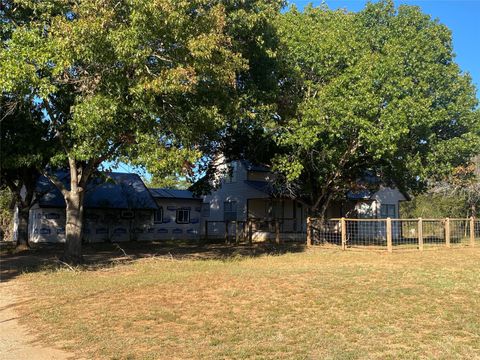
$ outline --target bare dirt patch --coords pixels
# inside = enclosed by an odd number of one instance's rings
[[[14,360],[29,360],[33,359],[40,360],[57,360],[74,359],[73,355],[61,350],[45,346],[33,336],[27,328],[19,324],[19,315],[15,310],[17,306],[24,305],[27,300],[17,295],[21,292],[20,286],[12,284],[0,283],[0,359],[5,360],[9,359]]]

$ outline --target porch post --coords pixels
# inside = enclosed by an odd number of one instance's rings
[[[225,233],[224,235],[225,239],[225,243],[229,243],[229,236],[228,231],[229,221],[225,221]]]
[[[308,247],[312,246],[312,233],[311,218],[309,217],[307,217],[307,230],[306,228],[307,234],[306,233],[307,237],[306,241],[308,243],[306,244]]]
[[[275,222],[275,232],[276,240],[276,244],[280,244],[280,225],[278,219],[276,219]]]

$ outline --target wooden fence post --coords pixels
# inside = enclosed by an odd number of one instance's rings
[[[419,247],[419,250],[422,251],[424,250],[423,233],[423,222],[422,218],[419,218],[418,221],[418,227],[417,231]]]
[[[311,218],[309,217],[307,217],[307,230],[306,228],[307,234],[306,233],[307,237],[306,241],[308,243],[306,244],[308,247],[312,246],[312,233]]]
[[[473,248],[475,245],[475,221],[473,215],[470,219],[470,244]]]
[[[447,218],[445,220],[445,241],[446,247],[450,247],[450,220],[451,219]]]
[[[346,250],[347,234],[347,230],[346,221],[344,217],[342,217],[341,220],[341,248],[342,250]]]
[[[276,244],[280,244],[280,225],[278,219],[276,219],[275,222],[275,232],[276,240]]]
[[[392,225],[391,218],[389,217],[387,217],[386,222],[386,232],[387,244],[387,248],[388,252],[393,252],[392,232]]]
[[[253,239],[253,228],[252,219],[249,219],[248,222],[248,237],[249,245],[252,245]]]

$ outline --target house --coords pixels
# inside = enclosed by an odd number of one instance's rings
[[[146,241],[157,240],[198,239],[205,236],[223,238],[226,234],[242,238],[247,237],[247,224],[251,224],[253,240],[259,241],[274,238],[277,228],[284,240],[301,240],[305,238],[308,208],[297,199],[274,197],[274,175],[268,167],[254,164],[244,159],[218,165],[212,192],[202,197],[194,196],[191,191],[159,188],[148,189],[138,175],[122,173],[104,173],[89,182],[85,195],[83,241],[88,242]],[[65,242],[65,204],[62,193],[43,175],[37,182],[37,198],[30,212],[29,237],[30,242]],[[408,198],[397,189],[384,186],[379,182],[376,191],[360,190],[349,191],[343,201],[333,202],[327,210],[327,218],[347,217],[374,218],[399,217],[399,204]],[[67,172],[58,172],[57,177],[69,188],[69,176]],[[360,224],[357,232],[364,231]],[[364,181],[379,181],[373,178]],[[366,230],[371,232],[371,226]]]
[[[203,198],[205,218],[208,223],[206,228],[209,236],[223,236],[225,232],[225,221],[232,222],[232,227],[228,231],[233,233],[240,230],[234,227],[233,221],[244,223],[252,219],[255,224],[254,237],[259,240],[273,237],[275,220],[279,223],[280,230],[283,238],[298,238],[298,234],[304,234],[306,230],[306,220],[308,209],[305,205],[295,199],[274,197],[273,181],[275,176],[268,167],[254,164],[245,160],[238,160],[223,164],[219,159],[218,169],[213,181],[215,189]],[[399,217],[400,202],[407,200],[406,196],[396,188],[392,188],[382,185],[378,178],[367,176],[361,181],[368,182],[377,181],[377,191],[362,190],[356,191],[349,191],[343,201],[332,202],[326,213],[326,218],[335,218],[345,216],[359,218],[395,218]],[[247,231],[243,226],[240,231]],[[206,229],[201,229],[203,235]]]
[[[154,217],[153,226],[155,230],[156,239],[160,240],[167,239],[197,239],[200,235],[200,228],[202,213],[202,198],[193,196],[193,193],[187,190],[181,190],[161,188],[151,188],[150,191],[156,202],[158,208],[154,213]]]
[[[254,220],[255,232],[254,237],[258,240],[265,238],[272,232],[273,220],[281,220],[281,227],[280,231],[284,234],[295,234],[305,232],[306,228],[306,218],[307,214],[304,205],[292,199],[279,199],[272,197],[272,190],[273,174],[267,167],[253,164],[245,160],[238,160],[225,164],[220,164],[217,168],[218,173],[214,179],[215,190],[203,197],[205,220],[209,222],[208,233],[210,237],[224,236],[225,230],[224,221],[244,223],[249,220]],[[233,233],[240,230],[234,227],[233,222],[229,232]],[[240,229],[242,237],[246,230],[243,225]],[[202,233],[206,232],[203,227]]]
[[[83,238],[85,242],[123,241],[148,240],[155,238],[152,227],[154,214],[158,208],[154,199],[139,176],[135,174],[119,173],[103,173],[101,177],[93,178],[87,186],[84,202],[84,221]],[[37,196],[34,206],[30,209],[29,226],[29,241],[33,243],[46,242],[65,242],[65,200],[60,192],[46,177],[42,176],[38,179],[36,189]],[[65,172],[56,172],[57,178],[69,188],[69,174]]]

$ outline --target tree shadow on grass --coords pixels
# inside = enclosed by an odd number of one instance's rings
[[[266,242],[251,245],[241,244],[237,245],[233,244],[217,243],[200,244],[196,242],[163,241],[159,242],[139,242],[84,244],[83,248],[84,258],[84,263],[75,270],[93,270],[104,267],[110,267],[117,264],[131,262],[138,259],[156,257],[180,260],[184,259],[203,260],[226,260],[247,257],[256,257],[266,255],[281,255],[287,253],[301,252],[305,250],[304,244],[293,243],[277,244]],[[64,248],[63,244],[42,244],[27,250],[18,251],[14,250],[3,252],[0,257],[0,282],[7,282],[26,272],[34,272],[64,267],[69,268],[70,266],[60,261]]]

